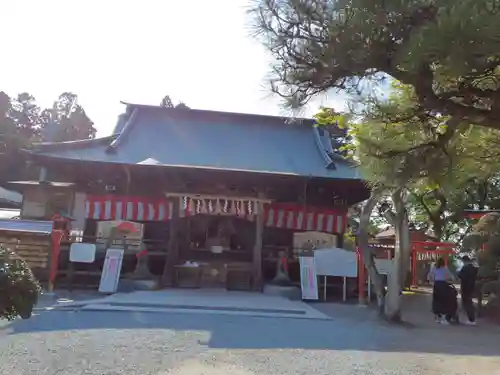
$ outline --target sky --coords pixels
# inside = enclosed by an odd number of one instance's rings
[[[0,66],[0,89],[10,95],[26,91],[33,95],[41,106],[50,106],[60,93],[70,91],[78,95],[79,101],[95,124],[99,137],[111,134],[118,115],[124,108],[120,101],[157,105],[167,93],[175,101],[182,101],[192,108],[277,115],[284,115],[278,99],[271,96],[265,84],[265,77],[269,70],[270,57],[261,45],[251,37],[248,17],[245,11],[249,4],[249,0],[193,0],[189,1],[161,0],[42,0],[1,0],[0,5],[0,32],[2,36],[3,50]],[[322,105],[328,105],[340,110],[344,103],[338,98],[320,99],[306,109],[306,115],[311,115]]]

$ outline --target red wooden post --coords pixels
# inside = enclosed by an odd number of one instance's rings
[[[366,286],[365,281],[366,283],[365,265],[364,263],[362,254],[359,248],[356,248],[356,250],[358,261],[358,300],[359,304],[366,304]]]
[[[448,266],[448,256],[454,254],[455,244],[451,243],[441,242],[414,241],[412,243],[412,285],[416,285],[418,281],[417,278],[417,274],[418,254],[427,254],[431,256],[431,258],[444,257],[445,265]]]
[[[51,235],[52,249],[49,276],[48,291],[51,292],[54,290],[55,281],[57,276],[58,267],[61,241],[65,233],[61,230],[53,230]]]
[[[411,286],[417,286],[418,281],[417,280],[417,266],[418,252],[418,248],[414,246],[412,246],[411,255],[411,264],[412,270],[411,268],[412,275],[412,279]]]

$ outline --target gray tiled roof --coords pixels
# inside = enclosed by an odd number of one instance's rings
[[[5,219],[0,219],[0,232],[21,232],[41,234],[48,234],[52,233],[53,221],[33,220],[27,220]]]
[[[111,137],[89,141],[41,145],[35,153],[47,156],[77,160],[102,162],[230,170],[339,179],[360,179],[357,169],[339,156],[332,155],[327,133],[314,127],[311,119],[289,124],[286,118],[267,116],[239,114],[198,110],[172,109],[131,105],[134,110],[126,124],[121,127],[121,133]]]

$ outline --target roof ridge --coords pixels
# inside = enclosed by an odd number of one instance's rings
[[[278,115],[260,114],[240,112],[225,111],[215,110],[187,108],[175,108],[163,107],[159,105],[141,104],[120,101],[120,103],[129,106],[139,108],[154,109],[158,109],[167,111],[184,112],[216,113],[220,114],[241,116],[256,117],[267,118],[272,119],[291,120],[295,122],[306,122],[315,123],[316,119],[309,117],[304,117],[286,116]]]
[[[69,141],[57,142],[43,142],[33,143],[33,149],[21,149],[21,151],[27,153],[31,153],[39,151],[47,151],[53,149],[58,149],[71,148],[77,146],[85,146],[94,144],[98,144],[104,142],[109,142],[115,139],[119,134],[114,134],[107,136],[103,137],[86,139],[82,140]]]
[[[135,108],[134,109],[130,116],[127,120],[120,133],[118,133],[116,138],[109,144],[106,150],[106,152],[111,152],[116,151],[117,147],[123,142],[123,140],[130,131],[135,120],[137,116],[138,110],[139,109]]]
[[[326,162],[326,166],[324,166],[328,169],[336,169],[336,167],[335,162],[334,162],[332,157],[329,155],[328,150],[325,149],[325,145],[323,143],[322,138],[321,140],[322,135],[320,135],[319,128],[315,126],[312,129],[315,141],[316,147],[317,145],[318,150],[325,161]],[[324,131],[326,131],[329,135],[329,133],[325,128]]]

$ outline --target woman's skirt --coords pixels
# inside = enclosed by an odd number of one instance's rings
[[[434,314],[439,315],[453,315],[454,305],[452,299],[456,301],[456,296],[452,298],[452,291],[449,284],[445,281],[436,281],[434,284],[433,290],[432,309]]]

